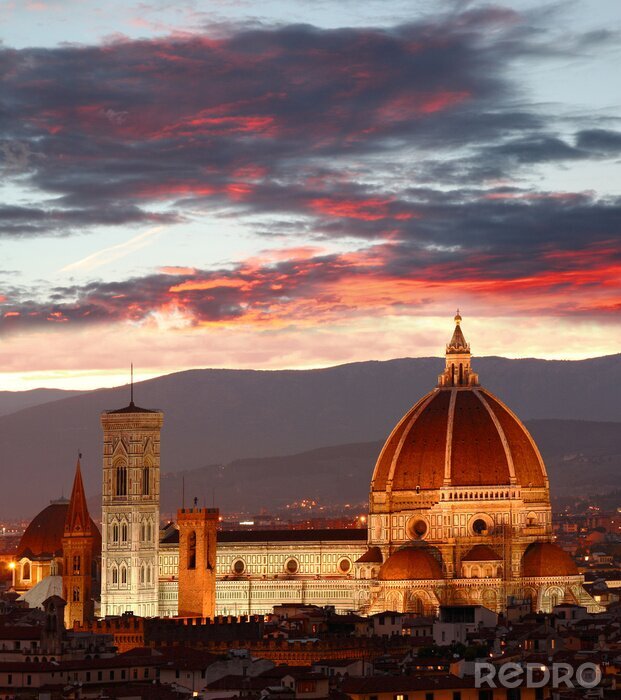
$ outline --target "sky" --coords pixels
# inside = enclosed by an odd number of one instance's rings
[[[621,332],[621,5],[616,0],[501,3],[393,0],[182,1],[0,0],[0,389],[89,388],[126,383],[130,361],[141,379],[192,367],[305,368],[372,359],[442,355],[457,307],[475,355],[576,359],[620,352]]]

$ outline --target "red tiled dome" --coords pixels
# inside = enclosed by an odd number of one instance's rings
[[[17,551],[19,556],[31,556],[35,557],[48,556],[58,556],[62,554],[62,541],[67,513],[70,501],[60,500],[53,502],[41,511],[30,523],[22,536]],[[101,537],[98,529],[91,518],[91,527],[94,534],[93,549],[98,555],[101,551]]]
[[[495,396],[479,386],[437,387],[424,397],[403,417],[387,440],[377,461],[372,482],[372,491],[399,491],[420,489],[437,489],[445,484],[460,487],[510,485],[512,470],[519,486],[547,487],[547,478],[544,463],[529,433],[519,419]]]
[[[555,544],[547,542],[537,542],[530,545],[525,552],[522,559],[522,572],[524,577],[544,577],[567,576],[574,576],[579,574],[577,567],[571,556],[565,551]]]
[[[441,566],[432,554],[419,547],[404,547],[391,555],[381,567],[378,576],[380,580],[436,580],[444,578]]]
[[[502,556],[498,554],[492,549],[486,545],[479,544],[472,547],[466,555],[462,558],[461,562],[473,562],[494,561],[498,561],[502,559]]]

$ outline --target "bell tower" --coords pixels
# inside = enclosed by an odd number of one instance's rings
[[[92,597],[92,577],[94,536],[82,481],[80,459],[78,458],[71,497],[66,516],[62,541],[63,559],[62,581],[63,595],[66,605],[64,611],[65,626],[70,629],[76,620],[80,625],[94,617],[94,605]]]
[[[158,410],[145,409],[135,405],[133,398],[133,383],[132,379],[130,404],[123,408],[104,412],[101,416],[103,432],[102,541],[102,567],[101,616],[118,615],[130,611],[139,616],[158,616],[158,562],[160,507],[160,434],[164,414]]]

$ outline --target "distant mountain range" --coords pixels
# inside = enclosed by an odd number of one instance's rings
[[[76,395],[83,392],[54,389],[48,389],[43,388],[24,391],[0,391],[0,416],[7,415],[23,409],[49,402]]]
[[[196,495],[200,504],[216,504],[224,511],[242,510],[253,513],[265,508],[274,510],[304,498],[314,499],[321,504],[343,503],[353,506],[367,501],[372,471],[384,441],[373,441],[317,449],[289,456],[236,460],[224,465],[214,465],[178,474],[165,474],[162,480],[162,513],[174,515],[182,499],[182,479],[185,483],[185,500],[188,505]],[[557,420],[536,420],[525,423],[539,446],[548,470],[552,493],[557,496],[580,496],[596,492],[602,493],[618,487],[621,468],[621,423]],[[95,498],[94,507],[100,506]]]
[[[444,361],[434,357],[348,364],[325,369],[296,371],[194,370],[167,375],[135,385],[136,402],[144,407],[159,407],[166,413],[162,438],[162,473],[192,472],[213,465],[229,465],[223,470],[231,475],[217,489],[220,504],[235,503],[245,488],[249,498],[259,495],[245,473],[274,463],[272,455],[293,455],[332,445],[345,445],[358,456],[343,464],[337,453],[329,453],[328,462],[301,460],[311,465],[307,484],[324,482],[317,464],[329,464],[325,471],[326,491],[335,496],[346,492],[333,487],[340,469],[350,469],[364,500],[376,451],[370,458],[359,444],[382,441],[405,411],[422,395],[433,387]],[[0,513],[5,517],[33,515],[52,498],[69,491],[77,450],[84,452],[83,466],[87,491],[95,495],[100,490],[101,446],[100,411],[128,404],[128,387],[117,387],[73,395],[0,416]],[[485,386],[500,396],[523,419],[551,419],[581,421],[621,421],[621,402],[617,399],[621,378],[621,355],[578,361],[511,360],[497,357],[476,358],[473,364]],[[584,426],[559,422],[554,431],[562,437],[553,439],[544,431],[540,437],[544,454],[548,438],[557,446],[566,446],[563,459],[571,472],[585,449],[580,441]],[[589,428],[588,450],[598,444],[598,429],[608,435],[620,429],[611,425]],[[265,508],[282,495],[278,483],[274,481]],[[598,460],[614,459],[621,451],[600,453]],[[165,499],[176,487],[164,479]],[[584,466],[575,468],[575,477],[585,477]],[[280,464],[284,476],[293,468]]]

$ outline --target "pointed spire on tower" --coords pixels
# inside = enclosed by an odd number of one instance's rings
[[[438,386],[443,387],[455,387],[474,386],[478,385],[478,374],[472,372],[470,364],[471,360],[470,345],[467,343],[461,327],[462,318],[458,308],[454,320],[456,325],[450,341],[447,345],[445,355],[446,359],[445,370],[439,377]]]
[[[82,478],[80,461],[82,456],[79,452],[76,468],[71,497],[66,516],[64,530],[64,536],[81,535],[83,536],[91,534],[91,524]]]

